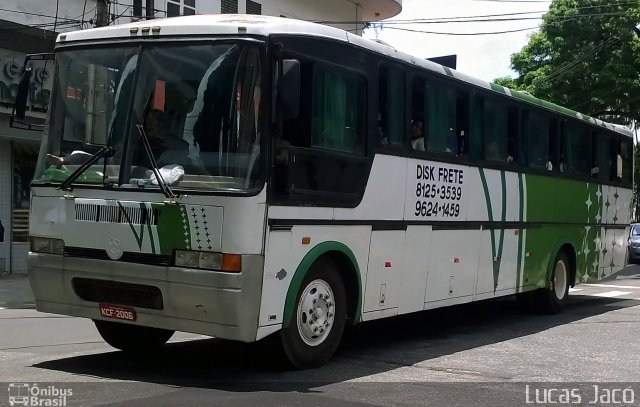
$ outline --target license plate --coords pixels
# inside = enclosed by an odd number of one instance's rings
[[[99,304],[100,313],[102,317],[130,321],[136,321],[136,312],[133,308],[117,306],[108,304]]]

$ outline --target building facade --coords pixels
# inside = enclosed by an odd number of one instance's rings
[[[53,48],[56,35],[62,32],[96,27],[99,18],[98,11],[105,10],[108,25],[123,24],[142,19],[152,19],[197,14],[259,14],[299,19],[317,22],[341,28],[360,35],[365,23],[396,16],[402,10],[402,0],[263,0],[58,0],[54,1],[30,0],[6,0],[0,8],[0,221],[5,232],[0,236],[0,273],[26,273],[26,256],[29,247],[28,226],[30,201],[29,187],[35,168],[42,131],[22,129],[10,126],[10,120],[21,74],[24,59],[27,54],[50,52]],[[53,62],[38,61],[33,63],[32,70],[36,80],[29,93],[28,101],[27,120],[30,124],[43,125],[46,117],[53,73]]]

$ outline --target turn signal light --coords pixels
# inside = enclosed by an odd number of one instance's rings
[[[222,271],[231,272],[241,272],[241,256],[237,254],[222,254],[222,258],[221,267]]]

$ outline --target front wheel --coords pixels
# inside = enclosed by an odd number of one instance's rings
[[[293,366],[299,369],[312,368],[320,366],[328,362],[338,348],[344,330],[346,318],[346,296],[344,283],[338,272],[334,262],[327,258],[320,258],[310,269],[303,281],[297,294],[293,313],[288,327],[281,331],[281,340],[284,352]]]
[[[99,333],[106,342],[113,347],[124,351],[131,352],[146,353],[150,351],[156,350],[166,343],[174,333],[174,331],[156,328],[99,320],[93,320]]]

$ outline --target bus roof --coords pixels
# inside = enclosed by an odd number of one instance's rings
[[[171,36],[222,35],[240,35],[267,36],[275,34],[284,34],[320,37],[346,42],[423,68],[512,98],[586,122],[632,137],[633,134],[629,128],[600,120],[535,97],[525,92],[516,91],[468,75],[422,58],[401,52],[386,44],[366,39],[334,27],[293,19],[260,15],[219,14],[221,15],[197,15],[138,21],[133,23],[77,31],[59,34],[57,44],[80,41]]]

